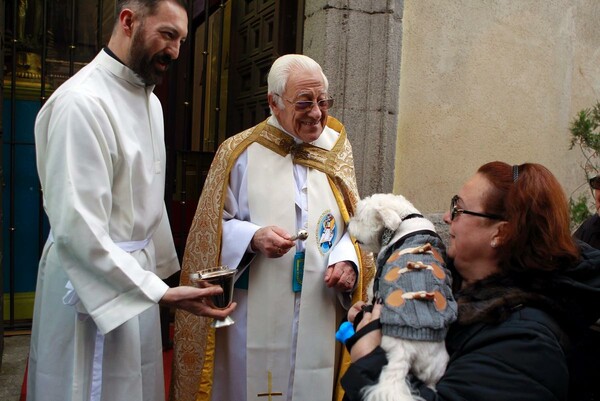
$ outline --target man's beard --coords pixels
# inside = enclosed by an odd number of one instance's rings
[[[132,45],[130,53],[130,67],[142,80],[147,85],[154,85],[162,83],[164,72],[155,67],[156,62],[167,65],[167,70],[172,61],[173,61],[169,55],[159,53],[154,55],[150,55],[145,46],[144,40],[145,32],[143,24],[134,35],[132,41]]]

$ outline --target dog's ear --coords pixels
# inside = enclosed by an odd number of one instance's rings
[[[394,209],[388,208],[383,207],[378,210],[378,214],[382,221],[384,226],[389,229],[394,231],[397,230],[402,221],[400,216]]]

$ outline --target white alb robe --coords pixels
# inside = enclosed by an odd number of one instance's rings
[[[235,288],[234,298],[238,305],[232,316],[236,323],[224,329],[217,329],[216,340],[215,363],[211,401],[232,400],[256,400],[256,394],[247,394],[246,374],[247,356],[246,351],[247,335],[248,291]],[[248,190],[249,180],[248,149],[238,157],[231,171],[230,180],[224,211],[221,263],[233,268],[238,267],[243,257],[249,250],[249,244],[254,234],[261,226],[253,223]],[[326,388],[307,388],[305,383],[303,389],[298,389],[298,383],[293,383],[294,370],[296,369],[296,350],[300,326],[300,293],[295,293],[293,309],[293,318],[288,324],[285,316],[280,318],[282,325],[289,324],[291,348],[287,363],[291,370],[291,374],[285,388],[273,388],[284,393],[283,401],[291,401],[294,394],[306,394],[309,390],[319,394],[313,400],[331,400],[333,383],[327,383]],[[307,185],[308,174],[323,174],[298,164],[293,164],[293,180],[290,184],[292,198],[295,203],[295,212],[288,216],[291,220],[286,223],[280,220],[270,223],[286,227],[292,235],[300,228],[308,228],[308,194],[310,189]],[[355,249],[347,233],[344,233],[327,256],[327,266],[342,261],[350,261],[359,266]],[[252,185],[253,196],[258,198],[257,203],[271,190],[283,192],[283,188],[274,186],[269,188],[269,181],[273,174],[273,167],[265,164],[257,168],[263,169],[267,186]],[[297,240],[296,247],[291,249],[286,257],[290,270],[294,252],[304,250],[304,243]],[[323,139],[329,135],[329,144],[333,143],[338,134],[329,128],[325,128]],[[291,281],[282,283],[272,282],[273,286],[282,287],[283,292],[287,291],[291,294]],[[319,324],[331,324],[331,340],[335,333],[335,317]],[[339,297],[346,309],[350,303],[350,294]],[[255,385],[262,390],[267,391],[267,377]],[[324,288],[324,267],[320,267],[320,272],[316,272]],[[268,123],[282,130],[275,117],[270,117]],[[315,309],[312,315],[318,319],[320,311]],[[310,358],[317,360],[325,355],[314,355]],[[299,352],[312,353],[313,349],[303,349]],[[334,303],[337,294],[333,294],[329,301]],[[317,377],[324,372],[315,372],[315,384]],[[268,259],[264,263],[271,261],[277,264],[278,260]],[[263,163],[265,154],[257,159]],[[315,241],[313,230],[308,231]],[[333,293],[335,289],[323,290]],[[337,224],[343,225],[340,217]],[[251,276],[250,287],[254,284]],[[307,325],[304,330],[312,330]],[[332,342],[332,350],[336,347]],[[280,372],[273,372],[274,376]]]
[[[163,401],[165,396],[158,302],[169,288],[162,280],[177,271],[179,267],[164,203],[165,159],[163,116],[159,100],[131,70],[102,50],[94,60],[55,91],[38,114],[35,130],[38,171],[44,193],[44,206],[50,221],[53,238],[46,243],[39,266],[29,367],[27,401],[81,401],[90,399],[105,401]],[[63,303],[69,281],[79,298],[75,306]],[[136,244],[149,240],[144,248],[128,253],[120,243],[132,241]],[[91,376],[100,380],[91,399]],[[94,359],[101,370],[94,371]]]

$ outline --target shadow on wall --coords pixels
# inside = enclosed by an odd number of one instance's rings
[[[437,232],[446,246],[448,245],[449,235],[449,225],[443,221],[443,213],[434,213],[430,214],[426,214],[423,216],[431,221],[434,225]]]

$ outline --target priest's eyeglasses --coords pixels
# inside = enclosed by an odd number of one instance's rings
[[[334,105],[334,99],[332,98],[323,99],[315,101],[307,100],[291,101],[287,99],[276,93],[273,94],[277,96],[292,104],[293,104],[296,111],[304,112],[312,110],[315,104],[315,102],[320,110],[327,110]]]
[[[505,220],[502,216],[494,214],[490,214],[475,212],[459,208],[457,205],[459,199],[459,195],[455,195],[451,200],[450,212],[451,214],[451,222],[455,219],[457,215],[462,214],[467,214],[480,217],[496,220]]]

